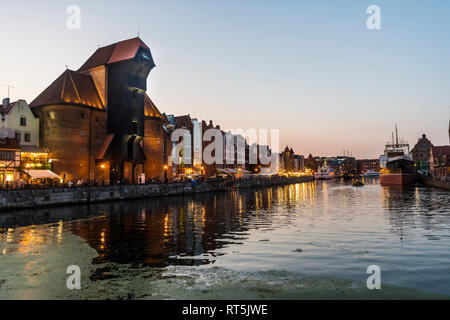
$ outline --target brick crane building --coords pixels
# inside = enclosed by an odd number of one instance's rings
[[[163,126],[164,118],[146,94],[148,75],[155,66],[149,47],[139,38],[133,38],[98,49],[77,71],[67,70],[60,76],[29,105],[40,120],[40,145],[49,150],[50,156],[54,161],[54,171],[66,181],[70,180],[107,181],[137,182],[143,173],[163,175],[164,139]],[[155,165],[159,160],[162,165]]]

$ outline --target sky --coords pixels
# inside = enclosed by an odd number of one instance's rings
[[[62,73],[66,67],[76,71],[97,48],[139,35],[150,48],[156,65],[148,77],[148,93],[161,112],[178,115],[188,114],[200,120],[212,121],[223,129],[280,129],[280,146],[290,145],[297,154],[320,156],[342,155],[345,149],[358,158],[378,158],[397,123],[401,136],[413,146],[422,134],[426,134],[434,145],[449,144],[450,90],[450,0],[413,1],[349,0],[334,1],[316,0],[274,1],[252,0],[170,0],[88,1],[75,0],[9,1],[1,0],[0,54],[0,98],[7,97],[7,84],[12,85],[11,98],[31,101]],[[365,10],[371,5],[378,5],[381,11],[381,30],[368,30],[366,23],[369,16]],[[80,29],[68,29],[68,5],[77,5],[80,9]]]

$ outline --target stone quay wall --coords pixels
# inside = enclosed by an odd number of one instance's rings
[[[419,182],[420,182],[428,186],[441,189],[450,190],[450,181],[447,180],[445,181],[438,179],[430,177],[427,177],[419,176]]]
[[[119,185],[59,188],[46,188],[26,189],[4,190],[0,190],[0,210],[27,209],[41,207],[68,205],[111,201],[179,195],[209,192],[215,192],[246,188],[252,188],[291,184],[312,181],[314,177],[308,176],[301,177],[261,177],[237,180],[226,180],[198,181],[194,184],[190,182],[180,183],[154,184],[130,185]]]

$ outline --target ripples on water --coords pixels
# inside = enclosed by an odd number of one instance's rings
[[[366,181],[365,187],[354,187],[343,181],[320,181],[280,187],[186,196],[25,211],[0,214],[0,297],[37,298],[68,297],[65,287],[65,268],[70,264],[77,264],[84,270],[86,289],[70,297],[81,298],[129,297],[134,298],[342,298],[365,297],[369,298],[416,297],[421,294],[395,288],[407,288],[450,296],[450,233],[449,192],[417,186],[409,189],[381,188],[376,179]],[[378,296],[365,287],[367,267],[372,264],[380,265],[382,272],[382,288]],[[55,285],[55,277],[61,280],[62,285]]]

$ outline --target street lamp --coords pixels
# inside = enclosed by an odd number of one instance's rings
[[[100,168],[101,166],[102,178],[102,185],[104,185],[104,172],[105,164],[101,164]]]
[[[164,182],[168,181],[167,180],[167,174],[168,166],[166,165],[164,165]]]

